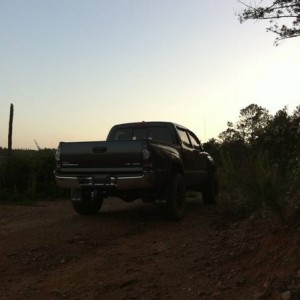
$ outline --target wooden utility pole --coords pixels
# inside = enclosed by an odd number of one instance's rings
[[[11,103],[10,108],[9,122],[8,139],[8,155],[11,155],[12,149],[12,139],[13,123],[14,109],[14,105],[12,104]]]

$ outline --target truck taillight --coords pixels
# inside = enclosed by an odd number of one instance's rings
[[[146,144],[143,144],[142,153],[142,158],[143,162],[142,163],[145,168],[149,168],[153,166],[151,154],[151,152],[147,149]]]
[[[60,161],[60,147],[59,145],[56,151],[55,158],[57,162]]]

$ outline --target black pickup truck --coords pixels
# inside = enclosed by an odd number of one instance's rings
[[[185,195],[187,189],[194,189],[201,192],[204,204],[215,204],[218,194],[218,189],[216,173],[216,166],[212,157],[204,151],[202,146],[195,134],[183,126],[168,122],[142,122],[116,125],[110,130],[106,141],[84,142],[60,142],[56,154],[56,165],[55,176],[57,184],[61,187],[71,189],[71,201],[74,209],[77,213],[86,215],[97,214],[101,207],[104,198],[110,196],[118,197],[127,202],[140,198],[146,202],[152,202],[161,207],[166,217],[175,220],[181,219],[184,215],[186,208],[186,200]]]

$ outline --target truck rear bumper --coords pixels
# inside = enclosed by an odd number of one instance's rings
[[[107,189],[112,188],[119,190],[145,189],[154,187],[154,173],[149,171],[144,173],[143,175],[135,176],[105,176],[101,175],[85,176],[81,176],[65,175],[55,172],[55,178],[57,185],[63,188],[67,188],[74,189],[84,187],[91,187]]]

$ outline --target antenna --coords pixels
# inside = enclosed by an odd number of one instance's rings
[[[41,149],[36,140],[34,138],[34,141],[39,152]]]
[[[206,116],[204,119],[204,142],[208,141],[206,139]]]

